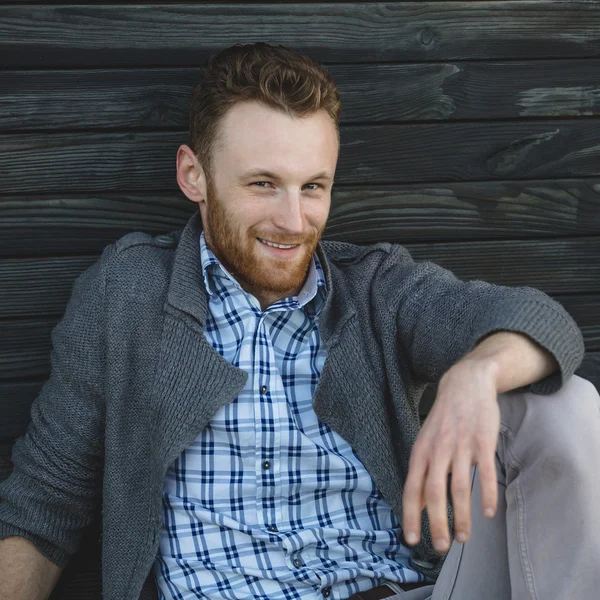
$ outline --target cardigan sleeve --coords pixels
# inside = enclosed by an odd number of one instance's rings
[[[584,348],[582,335],[573,319],[561,305],[539,290],[529,287],[505,287],[481,281],[460,281],[449,271],[431,262],[415,262],[404,247],[395,246],[383,269],[388,288],[392,287],[396,317],[398,342],[404,347],[414,373],[422,381],[435,382],[455,363],[474,348],[485,336],[498,331],[518,332],[526,335],[553,355],[560,367],[557,372],[526,387],[534,393],[547,394],[557,391],[579,366],[583,358]]]
[[[104,300],[108,265],[115,246],[108,246],[103,252],[101,258],[78,277],[63,317],[52,331],[51,374],[31,408],[31,420],[25,435],[16,441],[12,454],[13,472],[0,486],[0,537],[21,536],[31,541],[41,554],[60,567],[64,567],[69,558],[78,548],[83,530],[92,521],[94,509],[100,501],[104,450],[103,446],[105,346],[104,341]]]

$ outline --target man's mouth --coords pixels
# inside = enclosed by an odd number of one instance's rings
[[[280,249],[291,249],[296,247],[300,245],[301,244],[282,244],[269,241],[261,238],[257,238],[260,242],[268,246]]]

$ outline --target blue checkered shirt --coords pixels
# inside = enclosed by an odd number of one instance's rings
[[[256,298],[243,290],[210,250],[201,235],[200,252],[209,305],[205,334],[209,342],[226,360],[249,374],[244,390],[233,402],[221,408],[198,438],[168,467],[163,494],[163,527],[154,571],[161,600],[202,598],[238,600],[344,599],[387,582],[418,581],[424,579],[408,566],[409,552],[398,540],[401,525],[348,443],[317,418],[311,402],[327,354],[318,330],[319,313],[327,292],[322,268],[314,254],[305,285],[298,296],[281,299],[263,312]]]

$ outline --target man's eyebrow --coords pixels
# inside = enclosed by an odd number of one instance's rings
[[[241,176],[243,179],[257,177],[263,177],[276,180],[280,180],[280,177],[273,173],[269,171],[262,169],[255,169],[248,171]],[[331,181],[334,179],[325,171],[322,171],[309,178],[310,181],[321,179]]]

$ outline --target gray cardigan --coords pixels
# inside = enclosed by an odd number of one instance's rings
[[[31,422],[25,436],[17,440],[13,451],[14,473],[0,485],[0,538],[16,534],[31,540],[43,555],[61,567],[77,549],[83,529],[89,524],[95,507],[102,503],[103,533],[103,593],[106,600],[136,600],[155,560],[159,539],[163,482],[167,467],[199,434],[219,408],[234,399],[243,387],[247,374],[227,363],[206,341],[203,330],[208,307],[199,257],[200,217],[196,213],[182,231],[156,237],[141,232],[131,233],[104,249],[101,258],[78,278],[63,318],[52,332],[52,372],[31,409]],[[449,272],[429,262],[415,263],[403,247],[384,243],[366,247],[336,242],[322,242],[318,249],[329,289],[318,327],[329,353],[313,401],[318,416],[351,444],[381,492],[401,520],[401,494],[411,448],[419,428],[418,401],[427,382],[433,382],[491,331],[510,330],[526,333],[556,357],[561,371],[532,386],[538,394],[556,391],[583,359],[583,339],[573,320],[560,305],[535,289],[501,287],[481,282],[460,282]],[[412,552],[412,564],[423,573],[436,577],[443,560],[432,550],[426,524],[423,543]]]

